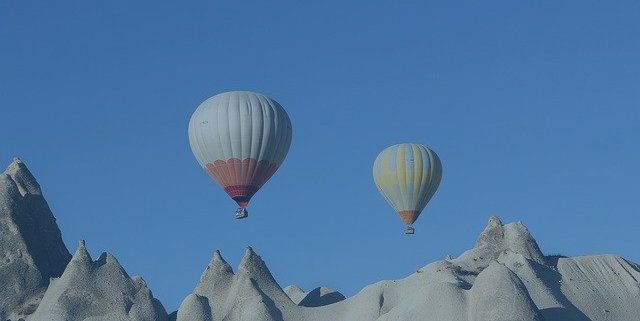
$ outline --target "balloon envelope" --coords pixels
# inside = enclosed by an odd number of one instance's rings
[[[434,194],[441,180],[442,172],[441,162],[435,152],[423,145],[417,144],[403,143],[386,148],[378,155],[374,163],[373,170],[374,181],[379,191],[387,201],[400,216],[404,223],[408,225],[413,224]]]
[[[240,207],[245,207],[253,196],[276,171],[283,161],[289,149],[292,135],[291,122],[286,112],[275,100],[257,93],[245,91],[234,91],[218,94],[204,101],[196,110],[191,117],[188,130],[190,145],[195,158],[216,183],[221,186],[230,197],[237,202]]]

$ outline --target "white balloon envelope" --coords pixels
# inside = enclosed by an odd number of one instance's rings
[[[292,136],[292,128],[290,120],[286,112],[278,102],[264,95],[247,91],[234,91],[218,94],[201,103],[191,117],[188,130],[191,149],[196,159],[213,180],[244,210],[251,198],[267,181],[276,171],[282,163],[289,149]]]

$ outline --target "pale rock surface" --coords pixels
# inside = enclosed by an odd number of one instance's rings
[[[304,299],[307,293],[301,288],[295,285],[290,285],[286,287],[283,290],[292,301],[296,304],[297,304]]]
[[[570,258],[559,258],[555,266],[560,276],[559,285],[560,291],[566,298],[579,312],[571,316],[575,320],[584,320],[583,314],[592,320],[640,320],[640,267],[617,256],[611,255],[598,255],[596,256],[585,256]],[[551,318],[556,316],[564,318],[564,314],[559,314],[555,311],[548,311],[547,315]]]
[[[201,277],[193,293],[198,298],[197,302],[193,295],[188,296],[181,305],[177,315],[177,321],[207,321],[210,314],[212,320],[234,321],[239,320],[260,320],[271,321],[284,320],[284,316],[292,315],[292,311],[296,306],[280,287],[271,274],[263,260],[254,252],[252,248],[248,247],[235,275],[227,262],[221,257],[219,251],[215,252],[212,260]]]
[[[191,294],[185,298],[180,306],[177,314],[177,318],[181,320],[195,320],[210,321],[212,320],[211,309],[207,298],[200,296],[196,294]]]
[[[640,321],[640,267],[617,256],[601,255],[570,258],[544,256],[526,227],[520,223],[503,224],[497,217],[491,217],[486,227],[479,237],[474,248],[457,257],[431,263],[404,279],[383,281],[367,286],[354,296],[331,304],[311,307],[300,304],[309,294],[295,285],[280,289],[261,259],[249,248],[236,276],[217,251],[193,293],[208,298],[208,304],[190,302],[194,298],[186,298],[177,315],[202,315],[202,310],[213,311],[211,321],[273,320],[292,321],[389,321],[393,320],[412,321],[593,321],[607,320],[618,321]],[[210,320],[205,318],[179,319],[179,321],[194,320]]]
[[[489,266],[482,271],[477,277],[468,296],[469,300],[468,313],[470,320],[479,321],[499,321],[522,320],[540,321],[543,320],[537,308],[531,299],[526,288],[519,278],[513,272],[503,265],[493,261]]]
[[[142,278],[138,277],[130,278],[117,260],[110,253],[103,253],[98,260],[93,261],[86,248],[84,241],[80,241],[78,248],[62,275],[59,279],[53,279],[36,311],[26,321],[165,321],[168,316],[159,301],[155,299]]]
[[[114,257],[105,253],[96,261],[92,261],[83,241],[71,260],[38,184],[22,162],[16,159],[0,177],[0,305],[0,320],[59,321],[167,321],[176,319],[180,321],[487,321],[640,321],[640,266],[614,255],[595,255],[570,258],[559,256],[544,256],[526,227],[520,223],[503,224],[497,217],[492,217],[473,248],[456,257],[434,262],[401,280],[386,280],[367,286],[354,296],[334,302],[323,300],[327,295],[340,293],[323,287],[307,292],[293,285],[282,290],[261,258],[249,246],[235,274],[217,250],[194,290],[169,317],[140,277],[130,278]]]
[[[318,287],[308,292],[295,285],[291,285],[284,288],[284,291],[294,303],[300,306],[311,307],[317,307],[332,304],[344,300],[345,298],[342,294],[335,290],[325,287]]]
[[[51,277],[60,276],[71,257],[61,238],[61,234],[49,207],[42,194],[40,186],[23,162],[16,158],[0,176],[0,320],[18,319],[32,313],[39,303]]]
[[[493,216],[489,218],[488,225],[480,235],[474,248],[465,252],[459,257],[453,261],[468,271],[481,272],[478,270],[486,267],[493,261],[506,252],[517,253],[528,259],[540,264],[545,264],[546,260],[535,240],[531,235],[526,227],[519,222],[503,225],[497,217]]]
[[[496,262],[494,267],[486,269],[476,290],[456,275],[456,269],[451,263],[443,261],[432,264],[403,280],[391,281],[383,281],[369,286],[353,297],[327,305],[316,307],[304,307],[281,297],[282,291],[257,255],[248,249],[237,277],[232,275],[231,268],[224,262],[217,251],[195,290],[198,295],[206,295],[202,290],[206,285],[207,280],[213,280],[216,284],[231,285],[221,292],[232,293],[223,296],[225,300],[211,296],[209,300],[210,308],[214,311],[218,310],[229,311],[214,316],[213,320],[235,321],[248,320],[346,320],[442,320],[488,320],[504,311],[515,311],[513,316],[521,318],[516,320],[541,320],[540,314],[521,283],[515,274]],[[295,299],[307,297],[302,289],[288,286],[287,291]],[[178,315],[191,314],[187,309],[189,297],[178,311]],[[278,296],[264,296],[261,288],[269,289]],[[241,271],[254,271],[249,278],[243,278]],[[489,286],[494,283],[498,284],[496,291],[491,291]],[[221,293],[211,286],[209,294]],[[501,300],[506,297],[514,299],[508,302]],[[492,300],[497,301],[489,305],[485,304]],[[187,321],[178,317],[178,321]],[[205,319],[190,319],[196,321]]]

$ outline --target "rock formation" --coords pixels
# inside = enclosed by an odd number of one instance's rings
[[[326,287],[318,287],[308,292],[306,292],[299,287],[294,285],[290,285],[283,289],[293,302],[300,306],[311,307],[317,307],[332,304],[344,300],[345,298],[340,292]]]
[[[599,320],[640,321],[640,266],[615,255],[595,255],[570,258],[559,256],[544,256],[528,229],[520,223],[503,224],[497,217],[492,217],[473,248],[454,258],[449,257],[429,264],[404,279],[383,281],[367,286],[354,296],[345,299],[339,292],[322,287],[306,292],[294,285],[282,290],[263,261],[249,246],[235,274],[217,250],[191,295],[184,299],[178,310],[169,316],[140,277],[130,277],[111,254],[104,253],[94,262],[81,241],[72,259],[62,241],[61,235],[38,184],[22,162],[16,159],[0,177],[0,320],[53,321],[366,321],[594,321]]]
[[[50,278],[60,276],[71,257],[61,238],[61,233],[37,182],[25,165],[17,157],[0,176],[0,320],[17,319],[33,312],[37,306],[48,284]]]
[[[450,257],[427,265],[405,279],[379,282],[368,286],[352,297],[329,304],[318,304],[315,308],[301,303],[314,291],[313,298],[322,297],[322,287],[307,293],[295,286],[288,286],[283,292],[273,278],[262,260],[249,248],[236,276],[217,251],[193,293],[184,301],[178,312],[179,321],[191,320],[232,321],[254,320],[311,321],[339,320],[376,321],[396,320],[445,321],[491,321],[510,320],[549,321],[640,320],[640,267],[617,256],[601,255],[572,258],[544,256],[527,228],[520,223],[503,224],[497,217],[491,217],[486,228],[480,235],[474,247],[454,259]],[[281,296],[284,291],[291,300],[286,300]]]
[[[36,311],[28,320],[65,321],[69,320],[116,321],[164,321],[168,318],[166,312],[158,300],[154,298],[143,279],[139,277],[129,277],[117,260],[110,253],[103,253],[96,261],[92,260],[85,246],[84,241],[80,241],[78,248],[63,274],[59,279],[53,279]]]
[[[296,306],[280,287],[277,283],[261,258],[254,252],[252,248],[248,247],[235,275],[229,265],[221,256],[219,252],[215,252],[212,260],[201,277],[193,293],[184,300],[178,311],[177,321],[225,320],[261,320],[270,321],[283,320],[283,315],[289,315],[291,310]]]

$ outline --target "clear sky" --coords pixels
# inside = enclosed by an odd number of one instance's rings
[[[612,252],[639,263],[640,201],[640,4],[636,1],[391,2],[299,1],[146,1],[0,1],[0,160],[6,167],[14,155],[22,158],[41,184],[71,253],[82,238],[95,258],[103,251],[112,252],[131,275],[142,275],[170,313],[193,288],[217,248],[235,269],[249,244],[264,258],[281,287],[294,283],[308,290],[324,284],[352,296],[364,286],[382,279],[402,278],[425,264],[471,248],[490,215],[498,215],[504,222],[521,221],[529,228],[545,253],[571,256]],[[197,106],[211,95],[230,90],[252,90],[275,98],[287,111],[293,124],[293,142],[283,166],[251,201],[249,220],[232,219],[236,204],[203,172],[190,151],[187,135],[188,120]],[[400,219],[378,193],[372,179],[372,162],[382,149],[400,142],[423,143],[438,153],[443,163],[443,183],[415,226],[417,234],[405,237]]]

